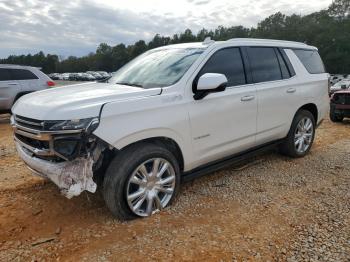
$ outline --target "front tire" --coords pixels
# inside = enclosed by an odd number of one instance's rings
[[[315,136],[315,120],[311,112],[304,110],[299,110],[296,114],[294,118],[289,132],[285,140],[280,148],[281,153],[288,156],[296,158],[305,156],[310,150]]]
[[[170,205],[176,196],[178,192],[180,184],[180,171],[178,163],[173,154],[163,147],[149,143],[139,143],[131,146],[122,151],[113,159],[108,168],[105,177],[103,185],[103,195],[107,206],[115,217],[121,220],[130,220],[139,217],[144,217],[149,216]]]

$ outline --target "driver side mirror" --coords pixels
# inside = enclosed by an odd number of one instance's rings
[[[228,80],[224,74],[212,73],[204,73],[198,80],[196,91],[194,95],[194,100],[198,100],[202,99],[210,93],[215,92],[221,92],[225,90],[226,89]]]

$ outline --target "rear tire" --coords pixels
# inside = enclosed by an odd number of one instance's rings
[[[160,146],[149,143],[140,143],[131,146],[122,151],[113,159],[108,168],[103,183],[103,195],[107,206],[114,216],[118,219],[123,221],[141,217],[149,216],[161,209],[170,205],[178,193],[180,185],[180,171],[178,163],[176,159],[171,152]]]
[[[312,113],[306,110],[299,110],[296,114],[294,118],[289,132],[286,138],[280,147],[280,152],[285,155],[295,158],[302,157],[306,155],[310,150],[312,146],[315,134],[315,120]]]

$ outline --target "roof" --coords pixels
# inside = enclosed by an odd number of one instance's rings
[[[232,42],[236,42],[240,45],[253,45],[262,46],[260,45],[267,46],[285,47],[296,48],[316,49],[318,49],[316,47],[307,45],[307,44],[299,42],[282,40],[268,39],[247,38],[246,38],[234,38],[226,41]]]
[[[304,43],[291,41],[280,40],[268,39],[246,38],[236,38],[230,39],[226,41],[210,41],[206,38],[205,42],[196,42],[176,44],[164,46],[155,49],[159,50],[171,48],[206,48],[211,45],[220,44],[232,43],[238,46],[271,46],[276,47],[293,48],[310,49],[317,50],[317,48],[313,46],[310,46]]]

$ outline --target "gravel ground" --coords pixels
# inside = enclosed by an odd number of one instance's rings
[[[350,121],[340,124],[334,124],[326,120],[317,131],[317,138],[310,154],[303,159],[292,159],[284,157],[273,151],[241,164],[193,181],[183,185],[179,197],[171,207],[152,217],[124,223],[114,220],[106,208],[100,194],[84,194],[71,200],[60,196],[56,187],[38,178],[32,177],[15,155],[8,125],[0,122],[0,152],[5,152],[0,158],[0,261],[48,261],[52,260],[71,261],[83,260],[92,261],[140,261],[169,260],[250,261],[350,261]]]

